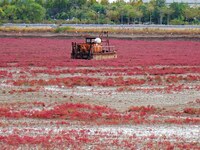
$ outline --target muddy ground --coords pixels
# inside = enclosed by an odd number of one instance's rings
[[[185,80],[176,82],[174,86],[179,86],[184,84],[185,88],[178,90],[173,90],[168,91],[162,90],[168,88],[169,84],[164,82],[160,84],[148,84],[125,86],[85,86],[77,85],[72,87],[56,85],[34,85],[30,86],[27,82],[19,86],[14,85],[14,81],[25,79],[30,80],[34,79],[39,80],[47,80],[57,78],[63,78],[79,76],[94,77],[102,79],[120,77],[116,75],[107,76],[103,73],[98,73],[87,74],[77,73],[73,74],[69,73],[62,73],[58,75],[54,75],[43,72],[32,75],[30,70],[45,70],[49,68],[29,66],[30,67],[1,67],[0,71],[7,71],[11,76],[5,76],[0,78],[0,103],[2,107],[14,108],[18,110],[30,110],[34,111],[51,110],[54,105],[66,103],[85,104],[103,106],[114,109],[123,114],[128,113],[131,107],[144,106],[152,106],[157,109],[156,113],[150,114],[149,118],[153,118],[159,120],[171,119],[175,122],[169,123],[145,123],[137,124],[133,123],[121,124],[105,124],[97,125],[89,121],[85,122],[78,120],[63,119],[53,118],[53,119],[21,117],[17,118],[13,117],[5,117],[0,113],[2,115],[0,123],[0,145],[5,149],[60,149],[68,147],[70,149],[200,149],[200,126],[199,121],[200,119],[199,112],[191,114],[183,112],[185,108],[193,108],[196,110],[200,110],[200,95],[199,88],[200,82],[198,79],[194,81]],[[13,34],[8,33],[0,35],[3,37],[33,37],[37,36],[44,37],[56,37],[67,38],[78,35],[42,34]],[[149,39],[167,39],[176,38],[180,36],[152,36],[148,37],[134,35],[130,37],[119,35],[114,38],[138,39],[142,38]],[[150,77],[156,77],[156,74],[145,74],[139,75],[124,76],[124,78],[148,79]],[[162,66],[155,66],[158,68],[176,67],[181,68],[194,67],[192,66]],[[55,71],[74,69],[69,67],[50,68]],[[186,76],[190,75],[199,76],[199,73],[189,73],[177,74],[180,76]],[[189,120],[196,120],[196,122],[183,123],[177,122],[182,119]],[[29,106],[30,102],[41,102],[45,105]],[[164,77],[178,75],[173,73],[160,76],[163,81]],[[199,38],[190,36],[186,40],[199,40]],[[39,137],[44,137],[49,140],[42,139],[34,141]],[[85,67],[76,67],[77,70],[83,70]],[[45,142],[50,143],[51,147],[46,147]],[[89,69],[99,69],[96,67],[89,67]],[[93,139],[88,141],[82,138],[88,138]],[[182,35],[179,39],[186,39]],[[108,67],[104,66],[104,69],[111,69]],[[68,141],[70,136],[71,143]],[[121,91],[120,88],[126,88]],[[28,89],[37,89],[32,91]],[[23,140],[28,137],[28,140]],[[11,142],[16,140],[16,143]],[[80,144],[75,144],[77,142]]]

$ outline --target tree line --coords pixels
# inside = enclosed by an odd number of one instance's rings
[[[14,23],[79,23],[83,23],[87,24],[91,23],[102,24],[137,24],[141,23],[146,24],[200,24],[200,6],[191,6],[185,3],[180,3],[174,2],[168,5],[167,5],[165,0],[152,0],[148,3],[145,3],[141,0],[129,0],[129,2],[122,0],[118,0],[115,2],[109,3],[109,0],[101,0],[101,2],[97,2],[96,0],[0,0],[0,22],[3,23],[7,22]]]

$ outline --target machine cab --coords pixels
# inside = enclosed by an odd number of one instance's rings
[[[95,39],[97,38],[94,37],[86,37],[86,41],[84,41],[88,44],[94,44],[95,43]]]

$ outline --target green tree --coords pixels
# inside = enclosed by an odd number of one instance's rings
[[[164,12],[167,16],[167,22],[168,26],[170,22],[170,17],[174,12],[174,10],[169,7],[167,7]]]
[[[97,1],[95,0],[87,0],[87,3],[86,4],[90,7],[92,5],[97,3]]]
[[[114,10],[108,10],[106,14],[106,15],[112,22],[119,23],[119,21],[120,15],[118,11]]]
[[[123,24],[128,23],[144,22],[147,21],[151,24],[152,22],[156,23],[167,24],[171,23],[178,24],[183,24],[188,22],[195,24],[199,23],[200,17],[200,7],[196,6],[190,8],[188,4],[178,3],[173,3],[167,6],[165,0],[152,0],[148,3],[143,3],[142,0],[117,0],[109,4],[109,0],[101,0],[101,2],[97,2],[97,0],[34,0],[0,0],[0,19],[8,20],[12,22],[17,20],[23,22],[40,22],[44,19],[57,19],[68,20],[68,22],[85,23],[119,23]]]
[[[197,15],[196,17],[199,21],[200,19],[200,7],[197,7],[196,9],[197,11]]]
[[[106,14],[106,11],[105,6],[99,3],[96,3],[92,5],[91,6],[90,8],[96,12]]]
[[[43,7],[45,7],[47,0],[35,0],[35,2],[39,4]]]
[[[166,3],[166,1],[164,0],[151,0],[150,2],[154,7],[155,8],[153,12],[152,17],[153,22],[158,23],[160,23],[160,18],[163,16],[159,16],[163,14],[160,13],[160,9],[163,7],[165,7]]]
[[[197,18],[198,18],[198,9],[196,8],[189,7],[183,10],[185,11],[183,13],[186,20],[186,21],[190,22],[189,23],[193,21]]]
[[[134,7],[130,10],[129,11],[129,15],[132,23],[132,20],[135,24],[137,16],[136,11],[137,11]]]
[[[175,3],[170,4],[170,8],[174,11],[173,12],[171,16],[172,19],[175,19],[182,20],[183,22],[184,18],[184,11],[188,6],[189,8],[188,4],[183,3],[179,3],[173,2]]]
[[[28,12],[30,12],[26,15],[28,15],[28,19],[32,22],[39,22],[43,20],[44,19],[46,10],[39,4],[35,3],[30,3],[28,8]]]
[[[160,9],[160,24],[163,24],[163,17],[166,16],[167,16],[167,24],[169,24],[169,20],[170,16],[173,12],[174,11],[166,6],[162,7]]]
[[[147,6],[147,11],[149,15],[149,23],[152,24],[152,13],[154,12],[155,8],[155,7],[152,3],[148,3]]]
[[[95,21],[97,19],[97,15],[95,11],[91,10],[93,11],[87,11],[86,16],[93,21]]]
[[[109,5],[109,0],[101,0],[101,5]]]
[[[139,10],[136,11],[136,16],[139,20],[139,23],[141,23],[141,19],[143,16],[143,12]]]
[[[130,24],[128,23],[130,23],[131,14],[130,14],[132,9],[134,8],[130,5],[127,4],[123,6],[123,10],[122,10],[124,14],[124,16],[126,20],[125,19],[126,23]]]
[[[41,5],[37,3],[33,0],[31,0],[21,1],[19,0],[17,1],[15,6],[17,7],[17,13],[18,19],[24,20],[25,21],[36,22],[40,22],[45,18],[45,14],[46,10]]]
[[[70,6],[70,4],[69,0],[48,0],[46,4],[46,8],[47,10],[48,16],[52,18],[57,18],[55,17],[60,15],[59,14],[68,10],[69,10]]]
[[[0,7],[2,7],[10,4],[10,1],[8,0],[3,0],[1,1],[0,2]]]
[[[1,7],[0,8],[0,20],[4,19],[5,15],[5,13]]]
[[[17,7],[14,5],[5,5],[7,6],[3,7],[3,10],[5,14],[5,18],[12,22],[17,19]]]
[[[132,8],[130,5],[124,4],[125,5],[121,4],[119,8],[120,20],[121,24],[128,23],[129,23],[130,19],[130,13],[129,13]]]

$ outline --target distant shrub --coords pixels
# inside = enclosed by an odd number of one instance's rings
[[[57,27],[55,30],[56,33],[60,33],[74,30],[75,28],[67,26],[68,27]]]
[[[174,19],[170,21],[170,24],[173,25],[185,25],[186,23],[182,20],[178,19]]]

